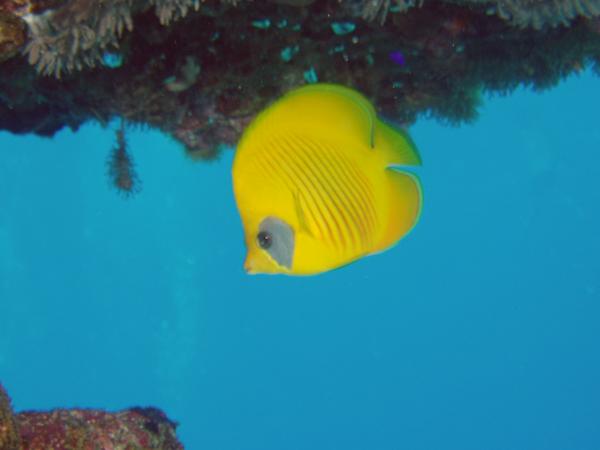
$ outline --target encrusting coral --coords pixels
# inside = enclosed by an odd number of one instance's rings
[[[162,25],[167,25],[173,21],[185,17],[190,9],[199,10],[200,4],[200,0],[150,0],[150,2],[155,8],[156,13]]]
[[[0,383],[0,449],[5,450],[19,450],[21,447],[21,443],[19,434],[8,395]]]
[[[183,450],[183,446],[179,443],[175,431],[177,424],[169,420],[163,412],[155,408],[141,408],[137,407],[113,413],[100,410],[82,409],[59,409],[48,411],[27,411],[14,414],[11,408],[9,396],[0,384],[0,450],[44,450],[57,449],[84,450],[101,448],[106,449],[150,450]]]
[[[27,23],[30,37],[25,48],[29,61],[41,73],[58,77],[65,71],[79,70],[85,67],[94,67],[103,60],[103,51],[109,48],[117,48],[124,31],[133,31],[132,16],[152,8],[164,27],[186,16],[191,11],[198,12],[204,1],[196,0],[107,0],[100,2],[88,0],[6,0],[4,8],[23,18]],[[493,11],[513,25],[541,29],[545,26],[569,25],[576,17],[594,18],[600,14],[600,0],[445,0],[450,4],[455,3],[473,7],[485,7],[488,14]],[[362,18],[368,21],[377,21],[383,24],[390,12],[402,13],[414,7],[421,7],[426,0],[343,0],[337,9],[354,19]],[[309,5],[313,1],[296,2],[273,0],[273,2],[304,6]],[[232,0],[221,0],[226,5],[237,4]]]

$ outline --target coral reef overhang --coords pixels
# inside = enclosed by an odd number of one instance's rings
[[[600,65],[600,5],[597,0],[497,1],[470,0],[407,2],[403,0],[230,1],[156,0],[108,0],[99,3],[87,0],[0,0],[0,129],[50,136],[66,125],[73,129],[90,120],[106,123],[119,116],[128,123],[148,125],[166,132],[182,143],[190,154],[202,159],[214,157],[223,145],[234,145],[245,126],[258,111],[286,91],[303,84],[318,81],[339,83],[356,88],[369,97],[383,116],[404,125],[414,122],[419,115],[433,116],[454,124],[475,119],[482,91],[509,92],[521,84],[540,89],[551,87],[569,74],[591,66],[598,72]]]

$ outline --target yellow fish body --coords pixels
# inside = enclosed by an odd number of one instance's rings
[[[244,227],[247,255],[244,267],[250,273],[281,273],[297,275],[315,274],[342,266],[363,256],[384,250],[394,244],[412,229],[419,217],[422,201],[420,183],[414,175],[391,167],[420,165],[421,161],[412,141],[406,134],[382,122],[367,99],[352,89],[330,84],[315,84],[293,90],[260,113],[246,129],[238,145],[232,170],[234,194]]]

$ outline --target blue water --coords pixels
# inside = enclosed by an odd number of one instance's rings
[[[180,424],[179,436],[188,449],[233,450],[551,450],[600,450],[600,214],[600,79],[586,72],[541,95],[522,89],[510,96],[487,99],[476,124],[454,128],[423,119],[411,131],[425,161],[419,173],[426,193],[423,215],[415,230],[392,250],[318,277],[248,276],[242,271],[243,237],[232,194],[230,175],[232,151],[213,163],[192,163],[174,142],[155,132],[132,131],[128,138],[143,182],[143,191],[133,200],[124,200],[111,189],[105,175],[105,161],[114,139],[114,131],[90,124],[76,133],[61,131],[53,140],[0,133],[0,377],[18,410],[77,406],[116,409],[137,405],[157,405]]]

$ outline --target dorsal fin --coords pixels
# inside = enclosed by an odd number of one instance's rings
[[[258,115],[252,126],[254,132],[260,132],[266,138],[274,134],[289,131],[298,131],[307,132],[317,137],[334,138],[338,141],[363,142],[368,146],[373,147],[376,117],[375,110],[368,100],[356,91],[339,85],[329,84],[314,84],[293,90],[274,103]]]

